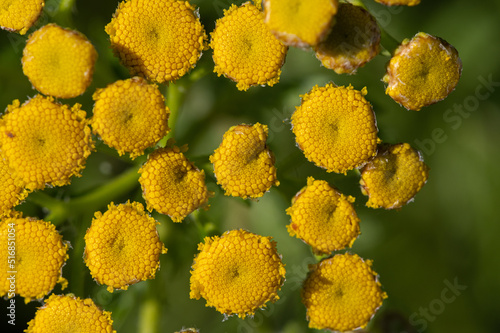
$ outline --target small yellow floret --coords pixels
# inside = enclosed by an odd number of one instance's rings
[[[302,103],[296,109],[292,116],[292,129],[296,137],[296,142],[309,161],[313,162],[318,166],[326,168],[327,172],[345,173],[349,170],[363,165],[370,158],[376,154],[377,138],[377,127],[374,113],[370,104],[364,97],[367,92],[365,87],[361,91],[355,90],[351,87],[338,87],[333,84],[328,84],[323,87],[316,86],[308,93],[302,96]]]
[[[374,208],[381,208],[390,209],[399,208],[411,201],[426,182],[428,178],[429,167],[424,162],[419,152],[415,150],[407,143],[392,145],[382,145],[379,149],[377,155],[365,165],[361,171],[361,177],[362,193],[369,196],[366,206]]]
[[[211,34],[211,46],[213,50],[214,70],[219,76],[223,75],[236,82],[238,90],[246,90],[251,86],[267,84],[271,86],[278,82],[287,51],[287,47],[274,36],[264,22],[264,15],[253,3],[247,2],[239,7],[233,4],[228,10],[224,10],[224,17],[217,20],[215,29]]]
[[[29,191],[25,190],[23,187],[18,185],[15,180],[15,176],[13,175],[13,171],[9,168],[7,160],[0,156],[0,184],[2,184],[0,187],[0,217],[7,215],[11,210],[11,209],[17,205],[28,195]]]
[[[381,289],[377,274],[371,268],[372,262],[361,259],[358,255],[346,253],[336,255],[310,267],[310,271],[304,283],[302,291],[302,301],[306,307],[310,328],[321,329],[343,332],[353,330],[360,327],[364,328],[387,296]]]
[[[0,27],[5,30],[17,32],[23,35],[32,27],[41,14],[45,3],[45,0],[2,0],[0,3]]]
[[[408,109],[417,111],[424,107],[445,99],[455,88],[461,75],[462,64],[456,49],[445,41],[437,37],[422,32],[417,34],[410,40],[405,40],[396,50],[387,67],[387,72],[383,79],[387,84],[386,93],[397,102]]]
[[[190,298],[195,299],[202,297],[206,300],[206,306],[214,306],[216,310],[225,315],[236,314],[243,319],[248,315],[252,316],[257,309],[264,307],[268,301],[274,302],[279,299],[277,292],[281,287],[285,278],[285,268],[276,249],[276,243],[271,238],[258,235],[242,230],[232,230],[225,233],[220,237],[205,238],[204,243],[198,244],[199,254],[195,256],[191,272],[190,287]]]
[[[111,312],[100,310],[90,298],[86,299],[81,299],[70,294],[71,295],[52,295],[46,300],[44,305],[37,310],[34,318],[28,324],[28,328],[23,332],[28,333],[44,333],[48,332],[55,333],[78,332],[93,333],[116,333],[112,326]]]
[[[23,71],[35,88],[43,94],[61,98],[71,98],[83,94],[92,81],[94,67],[97,57],[97,52],[93,46],[84,35],[74,30],[65,29],[60,27],[55,24],[49,24],[34,32],[29,38],[23,52],[22,63]]]
[[[399,6],[403,5],[408,6],[414,6],[420,4],[420,1],[422,0],[375,0],[376,2],[389,6]]]
[[[214,172],[218,182],[225,191],[226,195],[238,196],[244,198],[250,197],[255,198],[260,197],[274,185],[278,187],[279,183],[276,177],[276,168],[274,165],[274,157],[272,153],[266,145],[268,130],[268,126],[257,123],[253,126],[247,125],[240,125],[231,127],[224,135],[223,140],[221,144],[210,157],[210,161],[214,164]]]

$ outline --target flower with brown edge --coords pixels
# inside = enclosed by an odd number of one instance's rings
[[[308,276],[304,282],[301,294],[303,302],[306,308],[310,328],[321,329],[327,329],[332,331],[345,332],[365,327],[387,296],[381,289],[377,274],[371,269],[372,261],[368,260],[365,261],[355,254],[344,253],[335,255],[311,266]]]
[[[132,75],[138,75],[159,83],[174,81],[180,78],[195,66],[203,51],[207,48],[206,41],[207,37],[204,29],[197,15],[196,8],[187,1],[169,0],[125,0],[120,3],[111,21],[104,29],[110,37],[111,46],[123,65],[127,67]]]
[[[420,4],[420,0],[375,0],[376,2],[389,6],[414,6]]]
[[[455,88],[458,83],[462,70],[462,63],[457,50],[443,39],[421,32],[415,35],[411,40],[405,39],[395,51],[387,67],[387,72],[382,81],[387,82],[386,94],[407,109],[417,111],[426,106],[433,104],[446,98]]]
[[[175,332],[176,333],[199,333],[199,330],[194,328],[184,328],[179,331]]]
[[[296,142],[309,161],[314,162],[317,166],[325,168],[328,172],[345,173],[349,170],[363,165],[375,154],[378,141],[377,135],[378,131],[374,113],[370,104],[364,97],[367,93],[366,87],[359,91],[350,86],[346,87],[342,86],[338,87],[331,83],[323,87],[316,86],[308,93],[302,96],[301,105],[297,107],[291,118],[293,132],[296,138]]]
[[[213,60],[215,64],[214,70],[218,75],[222,75],[236,82],[238,90],[246,90],[252,86],[267,84],[271,86],[278,82],[287,51],[287,47],[274,36],[264,22],[264,14],[256,6],[248,1],[239,7],[233,4],[228,10],[224,10],[224,16],[216,21],[215,29],[211,34],[211,40],[210,45],[213,50]]]
[[[157,86],[153,84],[148,84],[145,79],[138,77],[125,80],[119,80],[102,89],[98,89],[93,96],[95,102],[91,122],[92,128],[108,146],[116,149],[120,155],[128,152],[132,159],[143,154],[145,149],[153,146],[166,135],[169,130],[168,126],[169,108],[165,106],[165,101]]]
[[[97,333],[116,333],[112,325],[111,312],[101,310],[90,298],[82,299],[71,294],[66,295],[51,295],[42,306],[38,308],[33,319],[28,324],[28,328],[23,332],[28,333],[43,333],[48,332],[55,333],[74,332]]]
[[[62,277],[62,268],[68,258],[67,252],[69,244],[64,241],[52,223],[34,218],[24,218],[21,213],[13,212],[0,220],[0,243],[5,245],[0,248],[0,296],[12,298],[14,294],[24,297],[26,304],[34,299],[41,299],[51,292],[58,282],[62,288],[66,288],[68,281]],[[14,277],[15,282],[10,278]]]
[[[66,29],[52,23],[44,26],[33,33],[29,38],[23,51],[22,64],[23,72],[28,78],[34,87],[43,94],[61,98],[71,98],[83,94],[92,81],[94,67],[97,57],[97,53],[94,47],[84,35],[77,31]]]
[[[258,235],[240,229],[225,232],[222,236],[206,237],[203,243],[198,244],[199,253],[195,257],[191,272],[190,287],[190,298],[195,299],[202,297],[206,300],[206,306],[210,306],[226,316],[236,314],[242,318],[253,315],[257,309],[264,307],[268,301],[274,302],[279,299],[277,292],[281,287],[285,278],[285,268],[276,249],[276,243],[271,238]]]
[[[0,155],[0,184],[3,184],[0,188],[0,217],[7,215],[11,212],[11,209],[18,205],[28,194],[30,192],[15,182],[15,178],[12,171],[8,165],[8,162]]]
[[[336,21],[335,19],[338,7],[338,0],[264,0],[264,9],[265,21],[272,33],[286,45],[303,48],[316,45],[324,39]]]
[[[274,164],[275,160],[273,154],[266,145],[268,130],[268,126],[257,123],[254,125],[239,125],[231,127],[224,135],[220,145],[210,157],[210,161],[214,164],[214,172],[218,182],[225,191],[226,195],[238,196],[246,199],[247,197],[256,198],[263,196],[273,185],[278,186],[279,182],[276,176],[276,168]]]
[[[361,179],[360,181],[362,193],[368,196],[368,200],[366,206],[373,208],[380,208],[391,209],[400,208],[410,202],[423,186],[426,182],[428,178],[429,168],[424,162],[419,152],[414,149],[407,143],[391,145],[385,143],[379,147],[377,155],[364,166],[361,170]]]
[[[16,32],[23,35],[33,26],[41,14],[45,4],[45,0],[25,0],[15,1],[10,0],[0,2],[0,27],[5,30]]]
[[[352,204],[355,199],[351,196],[345,196],[336,189],[331,186],[325,180],[316,180],[312,177],[307,178],[307,186],[299,191],[292,200],[292,205],[285,211],[291,217],[291,222],[287,227],[289,234],[302,240],[307,244],[311,246],[314,253],[319,254],[328,254],[334,251],[343,249],[352,245],[360,233],[359,224],[359,219]]]
[[[340,3],[336,17],[336,22],[327,37],[315,47],[316,56],[326,68],[332,69],[338,74],[354,74],[358,68],[362,67],[379,53],[380,49],[380,30],[374,17],[366,10],[359,6],[354,5],[350,3]]]

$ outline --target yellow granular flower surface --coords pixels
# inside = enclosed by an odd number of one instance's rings
[[[111,22],[104,28],[110,37],[111,46],[121,61],[130,71],[131,75],[139,75],[156,82],[174,81],[186,74],[197,62],[206,46],[207,37],[204,29],[195,13],[195,8],[188,1],[168,0],[130,0],[120,2]]]
[[[47,295],[59,282],[63,290],[68,283],[62,276],[62,268],[67,258],[68,243],[63,241],[62,237],[51,223],[33,218],[23,218],[21,214],[15,213],[0,220],[0,257],[0,296],[12,298],[15,294],[25,298],[26,303],[34,299],[40,299]],[[10,282],[14,282],[13,287]]]
[[[417,34],[410,40],[405,40],[396,50],[387,67],[387,72],[383,79],[387,84],[386,93],[397,102],[408,109],[417,111],[424,107],[444,99],[455,89],[461,75],[462,64],[456,49],[445,41],[437,37],[422,32]]]
[[[371,268],[372,262],[361,259],[358,255],[346,253],[336,255],[310,267],[310,271],[304,283],[302,291],[302,301],[306,307],[310,328],[325,329],[342,332],[353,330],[360,327],[364,328],[387,296],[382,290],[376,273]]]
[[[71,98],[83,94],[92,81],[94,67],[97,57],[97,52],[93,46],[84,35],[74,30],[65,29],[60,27],[55,24],[48,24],[34,32],[29,38],[23,51],[22,64],[23,72],[27,76],[34,87],[40,92],[44,94],[60,98]]]
[[[0,28],[10,31],[18,32],[23,36],[27,31],[36,21],[40,15],[44,6],[45,2],[44,0],[2,0],[0,3]]]
[[[43,333],[47,332],[56,333],[76,332],[95,333],[116,333],[112,326],[111,312],[101,310],[90,298],[85,299],[81,299],[72,295],[51,295],[45,302],[45,304],[37,310],[34,318],[28,324],[28,328],[23,332],[30,333]]]
[[[0,154],[0,184],[2,184],[0,187],[0,217],[8,214],[14,206],[15,207],[22,200],[26,197],[29,191],[25,190],[22,186],[19,186],[16,182],[11,170],[8,165],[7,160],[3,159]]]
[[[120,155],[130,152],[130,157],[134,158],[143,154],[145,149],[154,145],[167,134],[169,110],[165,105],[164,99],[157,86],[149,84],[144,78],[135,77],[130,79],[117,81],[103,89],[99,89],[92,95],[95,102],[91,124],[93,129],[107,145],[116,149]]]
[[[83,169],[86,159],[94,148],[94,144],[85,111],[80,110],[80,104],[75,104],[71,109],[67,106],[54,102],[52,98],[38,95],[21,105],[17,99],[7,107],[7,112],[0,120],[0,147],[3,157],[7,159],[10,168],[14,171],[17,184],[30,190],[43,189],[45,185],[60,186],[69,184],[71,176],[80,176],[79,172]]]
[[[112,203],[108,206],[108,210],[104,213],[96,212],[92,223],[85,236],[85,243],[84,260],[89,269],[92,276],[97,282],[108,286],[108,291],[113,292],[114,289],[127,289],[129,285],[145,280],[154,278],[156,272],[159,268],[159,256],[167,251],[163,244],[160,240],[156,228],[157,222],[144,211],[143,205],[137,202],[116,205]]]
[[[426,182],[428,178],[429,167],[424,162],[420,154],[407,143],[392,145],[383,145],[380,147],[376,157],[368,162],[361,170],[361,180],[362,192],[369,197],[366,206],[374,208],[383,208],[388,209],[399,208],[411,201]]]
[[[180,222],[193,211],[206,204],[210,194],[205,183],[205,173],[188,160],[178,147],[169,148],[162,148],[158,149],[149,155],[147,161],[139,171],[141,175],[139,179],[148,208],[150,211],[154,209],[160,213],[168,215],[175,222]]]
[[[198,299],[202,296],[206,301],[206,306],[211,306],[224,315],[231,315],[236,314],[244,319],[247,315],[253,315],[258,308],[263,308],[268,301],[275,302],[278,298],[277,292],[281,287],[285,278],[285,268],[276,249],[276,243],[271,238],[254,234],[244,230],[233,230],[226,232],[220,237],[205,238],[204,243],[200,243],[198,247],[200,253],[195,257],[191,272],[190,287],[190,298]]]
[[[314,46],[323,40],[335,23],[335,17],[338,7],[338,0],[265,0],[264,7],[265,21],[269,28],[281,41],[290,46],[303,47]]]
[[[268,126],[257,123],[254,125],[240,125],[231,127],[224,135],[223,140],[221,144],[210,157],[210,161],[214,164],[214,172],[217,178],[217,182],[221,185],[224,190],[226,195],[238,196],[244,198],[250,197],[255,198],[260,197],[274,185],[278,187],[279,183],[276,177],[276,168],[274,165],[274,157],[272,153],[266,145],[266,141],[268,132]]]
[[[316,56],[326,68],[332,69],[339,74],[347,73],[351,74],[375,57],[380,52],[380,30],[374,17],[366,10],[358,6],[348,3],[341,3],[339,6],[335,24],[324,41],[318,44],[315,48]]]
[[[213,50],[214,71],[219,75],[223,75],[236,82],[238,90],[246,90],[251,86],[266,84],[272,86],[278,81],[288,48],[274,36],[264,22],[264,15],[253,3],[247,2],[239,7],[233,4],[228,10],[224,10],[224,16],[216,21],[216,26],[211,35],[210,45]]]
[[[325,168],[328,172],[345,173],[349,170],[363,165],[367,160],[376,154],[377,138],[377,127],[374,113],[370,104],[364,97],[367,93],[365,87],[361,92],[350,87],[338,87],[333,84],[328,84],[323,87],[316,86],[308,93],[302,96],[302,103],[296,109],[292,116],[292,129],[296,137],[296,142],[309,161],[313,162],[318,166]]]
[[[314,252],[320,254],[328,254],[333,251],[342,249],[352,245],[360,232],[359,223],[359,219],[352,205],[354,198],[350,196],[345,196],[326,182],[322,180],[315,180],[310,176],[307,181],[307,186],[297,193],[292,201],[292,205],[286,211],[291,218],[291,223],[287,225],[287,229],[290,235],[298,237],[311,246]]]
[[[409,6],[414,6],[420,4],[420,0],[375,0],[376,2],[389,6],[398,6],[402,5]]]

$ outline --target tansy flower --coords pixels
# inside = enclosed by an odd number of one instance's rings
[[[34,318],[28,324],[28,328],[23,332],[30,333],[43,333],[47,332],[56,333],[75,332],[98,333],[116,333],[112,326],[111,312],[100,310],[94,303],[91,298],[81,299],[70,294],[68,295],[52,295],[47,299],[42,307],[38,308]]]
[[[44,0],[4,0],[0,2],[0,28],[10,31],[18,32],[23,36],[27,31],[36,21],[40,15],[44,6],[45,2]]]
[[[367,92],[365,87],[361,91],[355,90],[350,86],[346,87],[342,86],[338,87],[333,84],[328,84],[323,87],[316,86],[308,93],[302,96],[302,101],[292,116],[292,129],[296,137],[296,142],[309,161],[313,162],[318,166],[326,168],[328,172],[345,173],[349,170],[363,165],[368,159],[376,154],[377,138],[377,129],[375,116],[370,103],[365,100],[364,96]]]
[[[345,196],[326,182],[322,180],[316,180],[312,177],[307,178],[307,186],[297,193],[292,202],[292,206],[286,210],[287,214],[291,216],[291,223],[286,227],[291,236],[296,236],[311,246],[314,252],[320,254],[326,254],[352,245],[359,233],[359,219],[352,205],[354,198],[350,196]]]
[[[239,7],[233,4],[228,10],[224,10],[224,16],[216,21],[216,26],[211,35],[210,45],[213,50],[214,70],[219,76],[223,75],[236,82],[238,90],[246,90],[251,86],[267,84],[271,86],[278,82],[287,51],[287,47],[274,36],[264,22],[264,15],[253,3],[247,2]]]
[[[314,46],[324,39],[335,22],[335,15],[337,12],[338,4],[338,0],[264,0],[264,7],[265,21],[272,33],[284,43],[289,46],[302,47]]]
[[[336,17],[336,23],[324,41],[318,44],[315,48],[316,56],[322,63],[326,67],[334,70],[337,74],[350,73],[355,73],[356,69],[361,67],[376,56],[379,52],[380,48],[380,30],[375,19],[367,10],[349,3],[340,3]]]
[[[22,64],[23,72],[27,76],[34,87],[43,94],[61,98],[71,98],[83,94],[91,82],[93,74],[95,62],[97,58],[97,52],[93,46],[84,35],[76,31],[62,28],[54,24],[48,24],[34,32],[29,38],[23,51]]]
[[[8,162],[0,156],[0,184],[2,184],[0,187],[0,217],[6,215],[10,212],[12,208],[19,204],[21,200],[25,198],[29,192],[15,182],[15,178],[11,170],[8,165]]]
[[[134,158],[143,154],[145,149],[154,145],[167,134],[169,110],[165,105],[164,99],[157,86],[148,84],[146,80],[138,77],[126,80],[119,80],[103,89],[98,89],[92,97],[95,101],[91,123],[93,129],[107,145],[118,150],[119,154],[130,153],[130,157]]]
[[[420,0],[375,0],[376,2],[389,6],[401,6],[399,5],[414,6],[420,4]]]
[[[110,37],[111,46],[121,61],[130,71],[131,75],[139,75],[156,82],[174,81],[186,74],[197,62],[206,46],[207,37],[193,6],[188,1],[168,0],[129,0],[120,2],[111,22],[104,28]]]
[[[200,170],[186,158],[179,148],[175,146],[171,148],[162,148],[158,149],[149,155],[147,161],[138,172],[142,174],[139,179],[148,208],[150,211],[154,209],[160,213],[168,215],[175,222],[180,222],[193,211],[206,204],[210,194],[205,183],[205,175],[203,170]]]
[[[387,84],[386,93],[397,102],[408,109],[417,111],[424,107],[444,99],[455,89],[461,75],[462,64],[456,49],[445,41],[437,37],[422,32],[417,34],[410,40],[406,39],[395,51],[387,67],[387,72],[383,79]]]
[[[198,330],[194,328],[188,328],[184,329],[183,327],[183,329],[177,332],[174,333],[199,333],[199,330]]]
[[[365,261],[355,254],[344,253],[346,254],[338,254],[310,267],[310,271],[304,283],[302,291],[302,301],[306,307],[310,328],[321,329],[327,329],[341,332],[350,331],[360,327],[364,328],[387,296],[381,289],[377,274],[371,269],[372,261]]]
[[[0,220],[0,257],[0,296],[11,298],[16,294],[25,298],[26,304],[34,299],[40,299],[50,293],[57,283],[61,284],[63,290],[67,285],[67,281],[62,276],[62,268],[68,257],[67,253],[68,243],[63,241],[62,237],[51,223],[33,218],[23,218],[20,213],[12,213],[11,215]]]
[[[257,122],[254,126],[246,125],[240,125],[231,127],[223,136],[223,140],[221,144],[210,157],[210,161],[214,164],[214,172],[217,178],[217,182],[221,185],[224,190],[226,195],[238,196],[244,198],[250,197],[255,198],[263,196],[265,192],[269,190],[272,185],[278,186],[279,182],[276,177],[276,169],[274,165],[274,157],[271,151],[267,148],[266,143],[268,131],[268,127]]]
[[[80,110],[80,104],[75,104],[71,109],[66,105],[62,105],[53,101],[53,98],[38,95],[21,105],[17,99],[7,107],[7,112],[0,120],[0,147],[3,157],[7,159],[10,168],[14,171],[17,183],[30,190],[43,189],[45,185],[60,186],[69,184],[71,176],[80,176],[79,172],[83,169],[86,160],[94,146],[85,111]]]
[[[415,150],[407,143],[392,145],[383,145],[380,147],[376,157],[371,160],[362,168],[360,181],[363,194],[370,196],[365,206],[376,208],[383,208],[388,209],[399,208],[408,203],[423,186],[426,182],[428,177],[429,168],[424,162],[419,152]]]
[[[191,272],[190,287],[190,298],[198,299],[202,297],[207,301],[206,306],[213,306],[221,313],[227,316],[235,314],[244,319],[247,315],[253,315],[258,308],[263,308],[268,301],[275,302],[278,298],[277,292],[281,287],[285,278],[285,268],[276,249],[276,243],[269,237],[265,237],[242,230],[232,230],[225,233],[220,237],[205,238],[204,243],[198,244],[199,254],[195,257]]]

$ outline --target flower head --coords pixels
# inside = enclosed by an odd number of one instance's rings
[[[159,256],[167,251],[159,238],[156,228],[157,222],[144,211],[143,205],[137,202],[116,205],[111,203],[105,213],[96,212],[90,228],[86,231],[84,259],[90,271],[92,276],[97,282],[108,286],[108,291],[113,292],[114,289],[127,289],[129,285],[145,280],[154,278],[156,272],[159,268]]]
[[[15,178],[11,169],[9,168],[7,160],[3,159],[0,153],[0,184],[2,184],[0,187],[0,217],[6,215],[10,212],[12,208],[19,204],[21,200],[22,200],[28,195],[29,191],[28,191],[18,184],[16,183]]]
[[[297,193],[292,202],[292,206],[288,208],[286,212],[291,218],[291,223],[287,227],[291,236],[296,236],[311,246],[314,252],[320,254],[325,254],[351,246],[360,232],[359,227],[359,219],[352,205],[354,198],[350,196],[345,196],[326,182],[309,177],[307,181],[307,186]]]
[[[47,24],[33,33],[29,38],[23,51],[22,64],[24,74],[28,77],[33,86],[40,92],[46,95],[62,98],[71,98],[83,94],[91,82],[95,64],[97,57],[97,52],[93,46],[84,35],[76,31],[62,28],[55,24]]]
[[[377,155],[362,168],[360,181],[363,194],[368,195],[368,200],[366,206],[374,208],[381,208],[390,209],[399,208],[411,201],[414,197],[427,181],[428,177],[429,168],[424,162],[420,154],[407,143],[392,145],[382,145],[379,149]]]
[[[7,112],[0,120],[0,148],[3,157],[7,159],[9,166],[13,171],[18,184],[30,190],[43,189],[45,185],[60,186],[69,184],[71,176],[79,176],[79,172],[83,169],[86,160],[94,146],[85,111],[80,110],[80,104],[75,104],[71,109],[67,106],[54,102],[53,98],[38,95],[21,105],[17,99],[7,108]]]
[[[350,3],[341,3],[339,6],[335,24],[324,41],[318,44],[315,48],[316,56],[322,63],[326,67],[334,70],[337,74],[350,73],[355,73],[356,69],[361,67],[372,59],[379,53],[380,47],[380,30],[374,17],[366,10],[359,6],[354,5]]]
[[[269,190],[272,185],[278,186],[279,182],[276,177],[276,169],[274,165],[274,157],[272,153],[265,144],[267,139],[268,127],[257,122],[254,126],[246,125],[240,125],[231,127],[224,135],[223,140],[221,144],[210,157],[210,161],[214,164],[214,172],[217,178],[217,182],[223,187],[226,195],[238,196],[244,198],[250,197],[255,198],[263,196],[265,192]]]
[[[187,73],[197,62],[206,46],[206,33],[195,12],[195,8],[188,1],[168,0],[125,0],[120,3],[111,22],[104,28],[110,37],[112,48],[121,61],[130,71],[131,75],[139,75],[156,82],[175,81]]]
[[[410,40],[404,40],[396,50],[387,67],[387,72],[383,79],[387,84],[386,93],[397,102],[408,109],[417,111],[424,107],[445,99],[455,88],[461,75],[462,64],[456,49],[445,41],[437,37],[422,32],[417,34]]]
[[[167,134],[169,110],[165,105],[164,99],[157,86],[149,84],[144,78],[135,77],[130,79],[117,81],[103,89],[98,89],[92,97],[95,101],[91,123],[93,129],[107,145],[118,150],[119,154],[130,153],[131,159],[143,154],[145,149],[154,145]]]
[[[265,21],[271,31],[284,43],[289,46],[302,47],[314,46],[324,39],[335,22],[335,15],[337,12],[338,4],[338,0],[265,0],[264,7]]]
[[[30,333],[39,333],[50,332],[54,333],[75,332],[98,333],[106,332],[109,333],[116,333],[112,326],[113,321],[110,312],[99,309],[90,298],[85,299],[81,299],[72,295],[51,295],[45,302],[45,304],[37,310],[34,318],[28,324],[28,328],[23,332]]]
[[[26,303],[34,299],[40,299],[49,294],[58,282],[62,285],[62,289],[66,288],[67,282],[62,276],[62,268],[67,258],[68,243],[63,241],[62,237],[51,223],[33,218],[23,218],[20,213],[14,213],[0,220],[0,244],[4,245],[0,249],[0,295],[4,296],[13,297],[10,277],[13,271],[15,276],[15,294],[25,298]]]
[[[220,237],[205,238],[204,243],[200,243],[198,247],[200,252],[195,258],[192,268],[190,283],[191,287],[190,298],[198,299],[202,297],[207,301],[206,306],[213,306],[218,311],[226,315],[236,314],[243,318],[248,315],[253,315],[258,308],[264,307],[267,302],[279,299],[277,292],[282,286],[285,276],[285,269],[280,256],[276,250],[276,243],[269,237],[265,237],[242,230],[232,230],[225,233]]]
[[[414,6],[420,4],[420,0],[375,0],[376,2],[389,6],[399,6],[403,5],[408,6]]]
[[[44,6],[45,2],[44,0],[27,0],[15,1],[9,0],[11,1],[2,1],[0,4],[0,27],[5,30],[18,32],[23,35],[32,27],[40,15]]]
[[[351,86],[347,87],[342,86],[338,87],[333,84],[328,84],[323,87],[316,86],[308,93],[302,96],[302,103],[296,109],[292,116],[292,129],[296,137],[296,142],[307,158],[318,166],[326,168],[328,172],[345,173],[349,170],[363,165],[367,160],[376,154],[377,138],[377,127],[374,113],[370,104],[364,97],[367,93],[365,87],[362,91],[354,90]]]
[[[380,285],[377,274],[371,269],[372,261],[365,261],[355,254],[344,253],[346,254],[338,254],[310,267],[310,271],[304,283],[302,291],[302,301],[307,309],[307,316],[309,320],[309,328],[326,329],[343,332],[353,330],[360,327],[365,327],[378,308],[382,305],[383,299],[387,297],[386,293],[381,291]]]
[[[236,82],[238,90],[246,90],[251,86],[267,84],[271,86],[278,82],[287,51],[287,47],[274,36],[264,22],[263,14],[253,3],[247,2],[239,7],[233,4],[228,10],[224,10],[224,17],[217,20],[215,29],[211,34],[211,40],[210,45],[213,50],[214,70],[219,76],[223,75]]]

